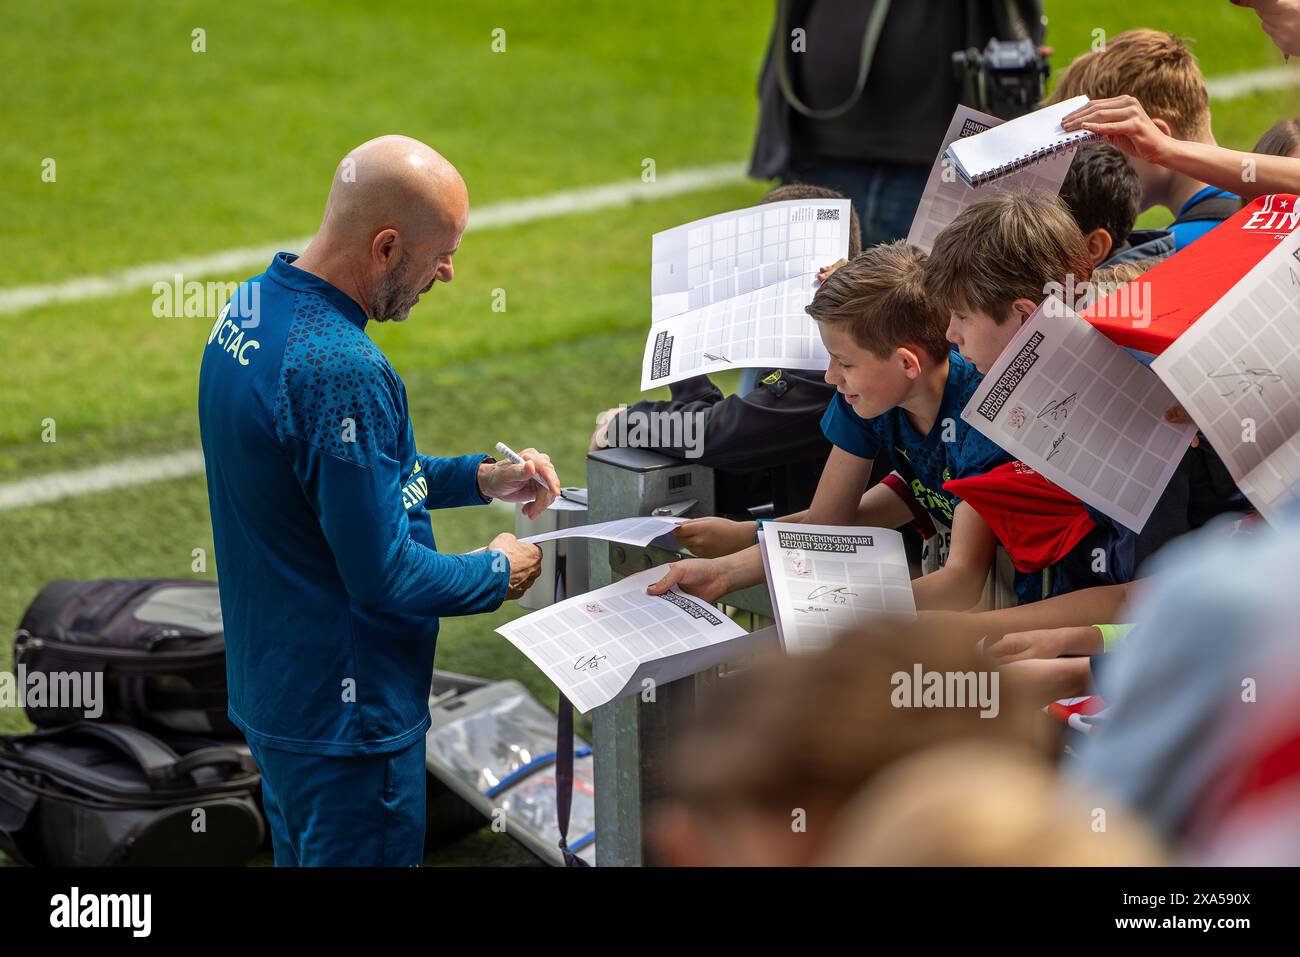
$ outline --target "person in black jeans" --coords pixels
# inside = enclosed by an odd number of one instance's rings
[[[1043,31],[1042,0],[893,0],[778,0],[777,16],[759,84],[760,119],[749,172],[755,178],[814,184],[841,191],[851,199],[861,221],[863,247],[905,237],[931,167],[961,93],[961,84],[954,74],[951,53],[972,47],[982,49],[990,38],[1013,39],[1028,37],[1040,45]],[[788,68],[789,88],[801,106],[793,104],[782,89],[773,57],[779,54]],[[874,15],[880,19],[874,48],[864,53],[864,42]],[[864,83],[857,89],[864,55],[870,57]]]

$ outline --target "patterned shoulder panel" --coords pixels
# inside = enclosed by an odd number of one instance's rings
[[[314,293],[298,293],[286,342],[276,396],[276,423],[280,433],[291,435],[326,452],[364,466],[373,461],[376,451],[385,450],[391,455],[396,447],[401,399],[397,379],[387,359],[362,330],[340,313],[328,300]]]

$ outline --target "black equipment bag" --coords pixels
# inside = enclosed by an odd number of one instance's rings
[[[0,738],[0,849],[20,863],[42,866],[123,866],[238,865],[246,863],[262,842],[266,828],[254,797],[260,790],[260,777],[246,749],[217,743],[186,750],[186,745],[171,746],[145,731],[103,721],[84,721],[68,726]]]
[[[56,580],[42,589],[26,610],[15,637],[14,667],[25,666],[27,673],[103,673],[103,720],[174,732],[236,738],[243,736],[228,719],[224,637],[217,584],[211,581],[152,579],[103,579],[91,581]],[[86,708],[69,707],[67,702],[26,702],[28,719],[41,728],[87,719]]]

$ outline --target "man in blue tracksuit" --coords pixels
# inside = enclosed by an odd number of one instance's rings
[[[211,328],[200,366],[199,413],[226,636],[230,718],[243,730],[259,766],[277,864],[418,864],[422,860],[424,824],[424,736],[429,723],[427,704],[439,616],[483,613],[524,592],[540,570],[540,550],[503,533],[481,554],[448,555],[437,552],[428,510],[500,500],[526,502],[525,513],[535,518],[560,490],[548,457],[527,449],[523,466],[475,455],[436,459],[416,452],[404,383],[364,331],[368,321],[402,321],[422,294],[453,277],[452,258],[468,219],[468,200],[463,181],[450,163],[419,141],[389,135],[361,145],[339,164],[321,227],[301,258],[280,252],[264,273],[242,284]]]

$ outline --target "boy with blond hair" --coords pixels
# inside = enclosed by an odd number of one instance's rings
[[[1084,93],[1095,101],[1131,96],[1163,135],[1173,140],[1215,146],[1206,82],[1186,42],[1171,33],[1144,28],[1126,31],[1110,39],[1104,49],[1083,54],[1063,72],[1048,101],[1059,102]],[[1171,227],[1178,250],[1185,247],[1240,209],[1242,197],[1176,170],[1141,158],[1122,143],[1115,143],[1128,154],[1142,184],[1142,210],[1165,205],[1176,217]],[[1066,129],[1078,128],[1067,121]]]

